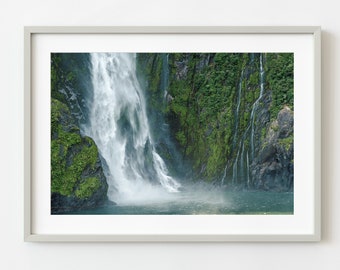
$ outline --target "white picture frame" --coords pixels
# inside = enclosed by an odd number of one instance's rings
[[[224,26],[210,27],[54,27],[28,26],[24,30],[25,54],[24,77],[24,130],[25,134],[24,153],[24,240],[30,242],[200,242],[255,241],[319,241],[321,237],[321,29],[317,26],[263,27],[228,27]],[[290,217],[292,221],[286,230],[274,227],[281,222],[277,216],[273,226],[266,229],[253,229],[233,230],[220,228],[215,231],[216,223],[225,217],[208,216],[210,228],[198,230],[188,233],[188,229],[181,231],[181,222],[195,223],[194,217],[188,216],[177,222],[177,229],[167,231],[167,229],[154,231],[149,227],[143,231],[106,229],[102,231],[100,224],[103,220],[97,216],[92,216],[98,229],[94,228],[86,232],[75,233],[74,228],[68,231],[67,224],[82,222],[77,218],[58,221],[66,225],[62,232],[50,230],[46,224],[55,222],[57,220],[39,221],[41,213],[37,209],[35,202],[40,188],[35,180],[39,178],[37,170],[37,156],[42,151],[49,154],[49,149],[41,150],[43,148],[37,146],[35,127],[45,128],[37,119],[36,115],[43,114],[43,108],[50,105],[39,103],[36,98],[36,73],[39,69],[35,67],[35,60],[41,52],[35,46],[44,45],[45,40],[51,38],[58,41],[59,37],[70,37],[75,40],[82,35],[95,36],[118,36],[123,38],[136,35],[146,40],[143,48],[147,47],[149,37],[158,37],[163,35],[198,36],[208,39],[213,36],[238,36],[248,38],[263,36],[272,36],[284,39],[289,36],[291,40],[301,37],[307,37],[312,53],[307,56],[312,64],[312,75],[306,78],[311,88],[307,90],[310,97],[311,114],[303,117],[308,118],[303,120],[311,122],[310,129],[308,134],[310,145],[304,146],[309,148],[311,156],[307,168],[309,172],[307,192],[304,194],[295,192],[294,196],[304,196],[307,201],[309,211],[306,223],[295,221],[304,219],[297,211]],[[246,222],[266,224],[262,215],[248,217],[235,217],[235,224]],[[164,218],[159,224],[164,224],[170,221]],[[149,216],[141,216],[140,219],[153,219]],[[130,219],[126,215],[115,218]],[[151,222],[146,222],[145,226],[153,224],[155,220]],[[49,170],[48,166],[43,166],[44,170]],[[299,229],[293,229],[296,223]],[[228,222],[233,222],[232,217]]]

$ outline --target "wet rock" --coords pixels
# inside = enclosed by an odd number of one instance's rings
[[[294,122],[293,112],[289,107],[285,106],[278,114],[277,119],[272,122],[269,127],[265,138],[261,144],[258,156],[252,166],[252,170],[251,170],[254,187],[259,189],[280,191],[293,191],[294,166],[293,162],[294,154],[293,134]]]
[[[107,200],[107,191],[108,187],[104,173],[103,174],[102,164],[97,147],[92,139],[88,137],[82,137],[76,123],[76,121],[65,104],[55,99],[52,99],[51,108],[51,197],[51,214],[62,214],[79,210],[94,208],[104,204]]]

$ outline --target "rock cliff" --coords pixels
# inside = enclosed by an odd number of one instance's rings
[[[265,139],[260,146],[259,154],[258,155],[251,167],[251,171],[254,187],[267,190],[288,191],[293,190],[294,160],[294,151],[293,136],[294,120],[293,113],[289,107],[285,106],[278,114],[277,119],[272,122],[268,128]]]
[[[149,95],[149,104],[150,111],[159,111],[165,115],[165,120],[169,125],[170,140],[175,142],[175,146],[180,153],[187,172],[186,176],[196,181],[208,181],[228,187],[239,188],[284,191],[293,189],[293,124],[294,120],[293,111],[293,54],[277,53],[170,53],[168,54],[144,54],[139,56],[140,73],[145,77],[147,82],[145,86]],[[163,74],[167,74],[167,84],[164,84]]]
[[[92,139],[88,137],[82,137],[76,123],[76,121],[65,104],[53,98],[51,104],[51,199],[51,213],[55,214],[97,207],[107,201],[107,187],[106,179],[103,172],[101,162],[96,145]]]

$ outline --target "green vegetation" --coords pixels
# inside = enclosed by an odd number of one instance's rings
[[[147,104],[149,109],[151,108],[154,110],[162,110],[162,104],[161,100],[162,96],[161,90],[162,76],[162,70],[165,54],[145,53],[138,53],[137,70],[137,74],[142,77],[141,81],[145,84],[143,88],[149,89],[146,93],[146,97],[148,100]],[[150,109],[148,113],[151,113]]]
[[[279,111],[286,105],[293,110],[294,108],[294,53],[271,53],[266,55],[266,66],[265,64],[267,86],[272,92],[272,105],[270,109],[271,119],[276,118]]]
[[[293,143],[293,135],[290,136],[285,138],[283,138],[278,140],[279,145],[283,146],[287,152],[289,150]]]
[[[235,93],[236,80],[238,75],[234,64],[238,62],[237,55],[229,57],[225,54],[210,55],[190,54],[171,54],[169,58],[170,62],[170,72],[171,76],[169,92],[174,98],[169,105],[169,116],[178,121],[173,121],[172,124],[175,128],[175,136],[182,149],[184,155],[195,161],[193,165],[195,170],[199,171],[204,164],[208,164],[204,175],[211,179],[217,169],[221,169],[223,165],[222,157],[226,151],[225,147],[219,148],[215,147],[231,139],[231,134],[228,134],[227,129],[223,130],[222,126],[231,126],[232,123],[228,123],[225,116],[231,113],[232,101],[225,98],[227,96]],[[207,60],[203,57],[215,57],[215,62],[207,66],[202,66],[201,62]],[[184,64],[187,69],[180,70]],[[223,64],[228,67],[230,68],[223,68]],[[228,77],[228,82],[224,79]]]
[[[93,169],[96,163],[98,155],[98,151],[96,146],[92,139],[88,137],[82,138],[79,133],[78,128],[70,123],[70,130],[66,131],[64,127],[60,124],[60,120],[63,114],[70,114],[70,113],[66,105],[57,100],[52,99],[51,108],[51,129],[53,137],[51,143],[51,164],[52,168],[51,173],[51,192],[57,192],[65,196],[72,195],[75,189],[82,177],[82,172],[88,167]],[[84,190],[87,186],[85,185],[82,189],[81,195],[87,192]]]
[[[243,133],[249,131],[252,108],[260,93],[260,54],[233,53],[171,53],[168,55],[169,69],[169,81],[168,92],[171,97],[164,108],[161,101],[163,95],[161,91],[164,59],[164,54],[138,54],[138,62],[137,69],[146,79],[146,85],[149,111],[159,111],[165,113],[167,121],[171,126],[172,137],[176,141],[185,159],[191,161],[196,177],[214,181],[224,169],[225,165],[235,159],[239,145],[242,139],[245,147],[250,147],[249,136],[242,138]],[[261,98],[257,110],[264,109],[269,112],[269,117],[273,120],[285,104],[293,109],[293,54],[266,53],[264,57],[265,79],[265,95],[270,95],[270,99]],[[255,140],[264,141],[269,123],[269,119],[261,126],[255,118]]]
[[[194,161],[194,169],[198,172],[205,168],[202,177],[212,181],[222,171],[228,159],[235,155],[233,147],[234,135],[236,124],[240,135],[248,127],[251,110],[251,106],[259,94],[259,68],[254,64],[248,68],[250,60],[248,54],[228,53],[218,53],[216,54],[171,54],[169,58],[171,70],[171,76],[169,92],[174,98],[169,105],[169,111],[170,119],[176,119],[172,122],[175,132],[175,137],[183,150],[183,154]],[[238,100],[240,98],[239,115],[235,116]],[[249,70],[248,75],[241,73],[245,69]],[[184,62],[187,68],[181,71]],[[238,92],[241,84],[242,90]],[[241,138],[236,138],[236,142]]]
[[[85,78],[88,73],[88,54],[70,54],[52,53],[51,56],[51,192],[60,194],[64,196],[74,196],[80,199],[85,199],[90,198],[95,191],[101,186],[100,180],[93,174],[98,157],[98,150],[93,140],[88,137],[81,137],[77,122],[75,120],[67,104],[70,104],[61,90],[68,86],[78,90],[79,94],[86,88],[84,84],[89,80]]]
[[[53,54],[52,52],[51,57],[51,98],[61,101],[65,103],[66,101],[64,96],[58,91],[65,82],[63,72],[61,66],[61,59],[62,61],[60,54]],[[54,111],[57,112],[57,110]]]
[[[92,196],[92,195],[100,186],[100,182],[98,178],[96,177],[90,177],[80,184],[78,188],[75,192],[75,194],[77,197],[82,199],[86,199]]]

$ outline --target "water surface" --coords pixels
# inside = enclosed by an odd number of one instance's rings
[[[279,193],[277,192],[255,191],[196,191],[194,192],[183,192],[170,195],[161,199],[153,200],[152,198],[143,202],[139,201],[134,203],[128,202],[117,205],[108,205],[96,209],[77,211],[69,214],[73,214],[116,215],[211,215],[262,215],[293,214],[294,209],[293,205],[294,197],[292,192]]]

